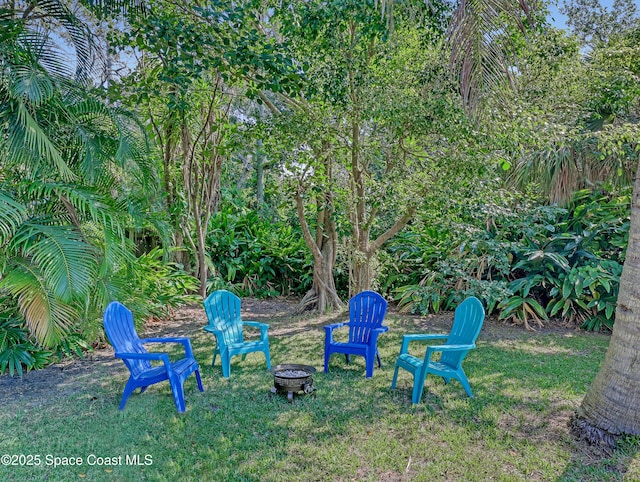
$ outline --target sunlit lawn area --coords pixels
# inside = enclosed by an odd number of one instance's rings
[[[212,339],[195,324],[189,331],[202,371],[205,393],[198,392],[194,376],[185,382],[187,413],[177,414],[167,383],[152,386],[143,394],[134,393],[123,412],[117,410],[127,373],[122,363],[107,359],[86,364],[88,368],[68,385],[52,384],[50,396],[39,400],[23,400],[18,396],[3,407],[0,454],[40,455],[40,466],[0,466],[0,480],[164,480],[257,480],[371,480],[640,480],[640,459],[638,441],[630,440],[610,455],[575,442],[566,428],[570,414],[577,408],[606,351],[608,336],[568,331],[534,333],[487,321],[475,349],[464,363],[476,398],[469,399],[457,381],[446,386],[440,378],[428,377],[422,404],[411,406],[411,380],[408,372],[401,372],[396,390],[389,388],[403,332],[441,331],[446,325],[391,313],[385,322],[391,329],[378,341],[384,368],[375,370],[373,379],[364,379],[364,360],[355,357],[349,366],[341,355],[332,357],[329,374],[322,373],[323,339],[322,323],[309,317],[280,319],[272,323],[270,339],[273,363],[299,362],[316,366],[315,394],[296,396],[290,404],[284,395],[270,393],[274,378],[265,368],[263,354],[233,358],[231,380],[222,379],[220,366],[211,367]],[[51,457],[79,457],[82,465],[53,467]],[[21,383],[28,384],[31,373]]]

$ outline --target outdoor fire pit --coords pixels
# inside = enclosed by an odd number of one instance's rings
[[[287,392],[287,400],[292,403],[294,393],[301,392],[309,394],[315,391],[313,384],[312,374],[317,370],[314,367],[306,365],[296,364],[282,364],[271,368],[270,371],[274,376],[274,385],[271,389],[272,393],[281,392]]]

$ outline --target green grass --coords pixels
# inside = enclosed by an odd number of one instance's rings
[[[481,333],[477,348],[464,363],[476,398],[470,399],[456,381],[446,386],[440,378],[428,377],[421,405],[411,405],[411,377],[401,371],[397,390],[389,388],[402,333],[432,331],[420,320],[389,314],[386,324],[392,328],[379,341],[384,368],[375,370],[373,379],[365,380],[363,359],[354,357],[348,366],[341,355],[332,357],[329,374],[322,373],[323,333],[319,324],[300,330],[293,329],[309,320],[296,319],[270,336],[273,363],[302,362],[319,368],[314,377],[316,394],[296,397],[288,404],[285,395],[269,393],[274,380],[265,368],[262,353],[233,358],[231,379],[223,380],[219,364],[211,368],[212,338],[198,331],[191,337],[201,369],[206,392],[199,393],[193,376],[185,384],[187,413],[177,414],[167,383],[152,386],[143,394],[134,393],[123,412],[117,410],[126,375],[124,367],[114,376],[90,371],[70,387],[52,386],[51,398],[26,404],[18,398],[1,411],[0,454],[39,454],[40,467],[0,466],[0,480],[108,480],[207,481],[354,480],[363,481],[398,480],[505,480],[640,480],[639,440],[631,438],[609,455],[575,442],[567,430],[567,421],[582,399],[605,354],[608,338],[600,335],[576,333],[536,334],[494,325]],[[83,465],[53,467],[47,457],[79,457]],[[89,465],[94,456],[106,458],[117,465]],[[131,465],[134,455],[149,465]]]

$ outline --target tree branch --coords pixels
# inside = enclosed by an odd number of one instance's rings
[[[405,215],[400,218],[386,231],[377,238],[374,242],[370,244],[369,248],[368,253],[373,253],[380,249],[382,245],[396,234],[411,220],[416,211],[416,207],[410,207]]]
[[[311,250],[314,258],[318,259],[322,258],[322,253],[319,247],[315,241],[313,236],[310,231],[305,215],[304,210],[303,199],[301,194],[298,190],[296,193],[296,204],[297,212],[299,220],[305,241]]]

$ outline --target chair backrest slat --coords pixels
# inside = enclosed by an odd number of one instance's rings
[[[222,332],[225,344],[239,343],[243,342],[243,335],[241,313],[241,299],[234,294],[225,290],[218,290],[208,296],[204,302],[204,307],[208,317],[209,325]]]
[[[469,297],[462,302],[455,310],[453,324],[449,337],[447,339],[447,345],[465,345],[475,343],[481,329],[485,315],[482,304],[476,297]],[[458,367],[466,356],[468,351],[462,352],[443,352],[440,362],[454,368]]]
[[[364,291],[351,298],[349,302],[350,329],[349,332],[349,342],[354,343],[368,343],[373,329],[378,328],[382,325],[387,309],[387,303],[381,295],[372,291]]]
[[[135,329],[132,312],[120,303],[115,301],[110,303],[105,311],[103,321],[106,334],[116,353],[137,353],[141,354],[148,353],[144,347]],[[150,362],[146,360],[139,360],[123,359],[134,378],[152,367]]]

